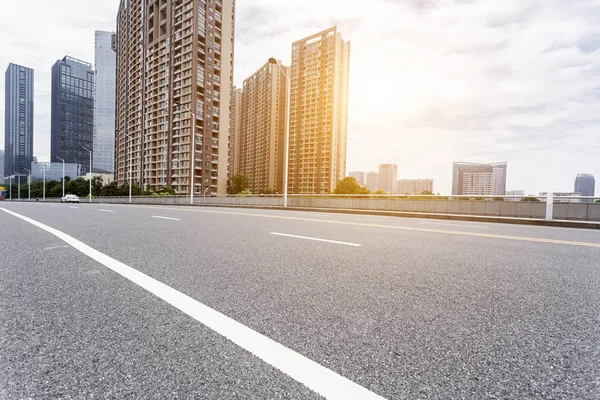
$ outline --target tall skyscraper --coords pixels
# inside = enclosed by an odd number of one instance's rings
[[[378,188],[386,192],[391,194],[396,193],[397,189],[397,184],[398,176],[397,178],[398,173],[396,164],[380,164],[379,167],[379,181]]]
[[[281,68],[289,75],[289,67],[283,67],[279,61],[277,65],[267,62],[251,76],[244,80],[242,99],[240,146],[240,171],[249,177],[251,192],[258,193],[267,190],[272,190],[282,193],[283,189],[285,131],[287,114],[287,83]]]
[[[230,126],[229,128],[230,132],[229,141],[229,175],[230,179],[236,173],[240,172],[240,140],[242,116],[242,98],[243,90],[234,87],[231,99]]]
[[[64,159],[68,163],[73,163],[82,165],[82,173],[89,173],[89,154],[84,148],[93,151],[94,116],[94,72],[91,64],[65,55],[62,60],[57,61],[52,68],[51,121],[51,162],[58,161],[57,157]]]
[[[361,171],[353,171],[348,174],[348,176],[353,177],[355,178],[357,182],[361,185],[365,185],[365,173]]]
[[[115,32],[95,31],[95,80],[94,113],[93,156],[93,169],[98,172],[105,173],[114,173],[115,112],[116,63],[116,36]]]
[[[582,194],[582,196],[595,196],[595,179],[593,175],[588,173],[581,173],[576,176],[574,187],[574,192],[578,192]],[[583,202],[593,202],[593,199],[584,199]]]
[[[5,174],[4,171],[4,150],[1,150],[0,148],[0,182],[3,182]]]
[[[337,182],[345,177],[346,168],[348,91],[349,73],[350,43],[344,41],[341,34],[333,27],[293,43],[292,50],[291,81],[290,135],[289,148],[289,192],[294,193],[325,193],[332,192]]]
[[[453,169],[452,195],[461,195],[502,196],[506,194],[506,182],[507,162],[485,164],[458,162],[453,162]]]
[[[404,195],[417,195],[421,194],[426,191],[433,193],[433,179],[402,179],[397,181],[397,189],[396,193]]]
[[[377,191],[379,188],[379,174],[376,172],[367,172],[365,175],[365,186],[371,191]]]
[[[34,73],[33,69],[10,63],[5,74],[5,139],[4,174],[9,175],[26,173],[25,168],[29,169],[33,156],[34,97]]]
[[[117,129],[115,142],[116,154],[116,180],[121,184],[127,181],[130,166],[134,181],[142,186],[153,188],[169,184],[180,194],[198,193],[226,193],[228,168],[229,111],[233,72],[234,0],[121,0],[117,18],[117,96],[116,113]]]

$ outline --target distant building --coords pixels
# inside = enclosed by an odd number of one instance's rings
[[[525,194],[524,190],[512,190],[506,192],[506,196],[525,196]],[[522,199],[516,198],[507,198],[506,201],[519,201]]]
[[[595,196],[595,177],[591,174],[585,173],[581,173],[576,176],[574,187],[574,192],[578,192],[582,194],[582,196]],[[594,202],[594,200],[590,199],[584,199],[583,202]]]
[[[386,192],[391,194],[396,193],[397,185],[397,178],[398,170],[396,164],[380,164],[379,167],[379,181],[378,188]]]
[[[44,170],[45,172],[45,177],[46,181],[53,180],[60,181],[63,177],[63,162],[32,162],[30,167],[31,171],[32,181],[41,180],[44,178]],[[83,170],[82,165],[73,163],[64,163],[64,176],[68,177],[72,180],[83,174]]]
[[[292,43],[291,76],[291,91],[289,145],[289,193],[329,193],[333,191],[338,181],[343,179],[346,175],[347,130],[350,42],[344,41],[341,34],[336,26]]]
[[[558,203],[581,203],[583,199],[578,199],[577,197],[581,197],[583,193],[575,192],[553,192],[553,202]],[[540,197],[547,196],[547,192],[540,192],[539,195]],[[546,201],[546,198],[540,198],[540,201]],[[576,198],[566,198],[564,197],[574,197]]]
[[[353,171],[355,172],[351,172],[347,175],[350,177],[354,177],[359,184],[361,185],[365,185],[365,173],[361,171]]]
[[[0,182],[3,182],[5,174],[4,173],[4,150],[0,150]]]
[[[116,36],[115,32],[95,31],[95,84],[94,107],[93,148],[93,171],[114,173],[115,116],[116,66]]]
[[[242,116],[242,100],[243,90],[234,87],[232,91],[231,100],[230,98],[231,106],[230,116],[229,135],[228,172],[229,178],[240,171],[240,140]]]
[[[57,61],[52,68],[51,122],[51,162],[59,161],[57,157],[64,159],[66,163],[81,164],[85,174],[89,171],[89,154],[84,148],[93,150],[94,118],[94,72],[91,64],[66,56],[61,60]]]
[[[396,193],[406,195],[418,195],[426,191],[433,193],[433,179],[402,179],[397,181],[397,189]]]
[[[462,195],[471,196],[475,195],[484,196],[502,196],[506,194],[507,162],[488,164],[453,162],[453,171],[452,195]]]
[[[107,185],[113,182],[114,180],[114,175],[112,174],[89,173],[85,174],[84,179],[89,180],[90,178],[92,179],[97,177],[101,177],[103,182],[103,185]]]
[[[365,175],[365,186],[371,191],[377,191],[379,187],[379,174],[376,172],[366,172]]]
[[[241,128],[239,142],[240,171],[248,176],[250,189],[253,193],[262,193],[266,191],[275,191],[283,194],[284,176],[285,130],[288,116],[287,109],[287,82],[284,74],[290,75],[290,67],[283,66],[279,60],[275,65],[268,61],[253,74],[244,80],[241,105]]]
[[[5,74],[5,127],[4,134],[5,140],[4,153],[4,174],[11,175],[18,173],[26,173],[25,168],[28,169],[33,159],[33,137],[34,115],[34,73],[33,69],[10,63]]]

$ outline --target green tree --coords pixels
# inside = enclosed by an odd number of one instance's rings
[[[79,177],[74,180],[70,181],[68,186],[68,190],[67,190],[69,194],[74,194],[80,197],[87,197],[89,193],[89,181],[83,178]]]
[[[334,194],[369,194],[370,192],[366,187],[359,185],[354,177],[345,177],[344,179],[338,182],[334,190]]]
[[[430,191],[426,190],[424,190],[419,194],[424,195],[434,195],[434,193]]]
[[[92,178],[92,192],[93,196],[100,196],[101,191],[104,184],[103,182],[103,178],[100,176],[96,176]]]
[[[248,189],[250,182],[249,178],[246,174],[240,173],[236,173],[231,177],[231,181],[230,194],[238,194],[243,191]]]
[[[537,198],[532,196],[527,196],[529,197],[525,197],[520,200],[522,202],[539,202],[541,201]]]
[[[496,197],[492,200],[495,201],[504,201],[506,200],[502,197]]]
[[[374,194],[389,194],[389,193],[382,189],[378,189],[374,192],[372,193]]]

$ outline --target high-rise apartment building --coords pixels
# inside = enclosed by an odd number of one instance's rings
[[[95,79],[94,112],[93,155],[93,169],[98,172],[113,173],[114,169],[115,116],[116,61],[116,36],[115,32],[95,31]]]
[[[520,196],[524,197],[525,195],[525,191],[523,190],[507,190],[505,195],[508,196]],[[513,202],[522,200],[521,199],[516,197],[514,198],[506,198],[505,201],[513,201]]]
[[[458,162],[453,162],[453,169],[452,195],[459,195],[502,196],[506,194],[506,189],[507,163],[503,162],[490,164],[485,164]]]
[[[236,173],[240,172],[240,140],[242,116],[242,98],[243,90],[234,87],[231,97],[231,104],[229,133],[229,170],[228,174],[230,179]]]
[[[285,135],[287,112],[287,87],[286,78],[282,70],[289,75],[289,67],[284,67],[279,60],[277,64],[265,63],[259,70],[245,80],[243,84],[240,144],[240,171],[249,177],[251,192],[258,193],[268,190],[282,193],[284,178],[284,157]]]
[[[371,191],[377,191],[379,188],[379,174],[376,172],[369,172],[365,173],[365,186]]]
[[[18,173],[26,173],[25,169],[29,169],[33,156],[34,97],[34,73],[33,69],[10,63],[5,74],[5,137],[4,174],[11,175]]]
[[[354,172],[349,172],[348,176],[353,177],[355,178],[357,182],[361,185],[365,185],[365,173],[361,171],[352,171]]]
[[[325,193],[332,192],[337,182],[346,176],[347,121],[350,43],[344,41],[341,34],[334,27],[293,43],[292,50],[291,79],[290,133],[289,150],[289,183],[288,188],[291,193]]]
[[[380,164],[379,167],[379,179],[378,188],[386,192],[391,194],[396,193],[397,189],[397,180],[398,170],[396,164]]]
[[[228,169],[229,111],[232,88],[234,39],[234,0],[121,0],[117,18],[117,82],[116,113],[117,129],[115,142],[116,154],[116,180],[121,184],[126,182],[130,168],[135,182],[144,187],[156,188],[168,184],[181,194],[196,193],[226,193]]]
[[[426,191],[433,193],[433,179],[402,179],[397,181],[397,189],[396,193],[404,195],[417,195],[421,194]]]
[[[578,192],[582,194],[582,196],[595,196],[595,179],[593,175],[588,173],[581,173],[576,176],[574,187],[574,192]],[[584,202],[592,202],[595,200],[589,199],[584,199]]]
[[[85,149],[92,151],[93,147],[94,119],[94,72],[91,64],[65,55],[62,60],[57,61],[52,68],[51,119],[51,161],[59,161],[57,157],[64,159],[68,163],[82,164],[82,173],[89,173],[89,154]]]

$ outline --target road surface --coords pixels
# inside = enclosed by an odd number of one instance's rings
[[[600,231],[590,230],[353,215],[199,207],[16,203],[0,202],[0,399],[59,398],[353,399],[600,399]]]

